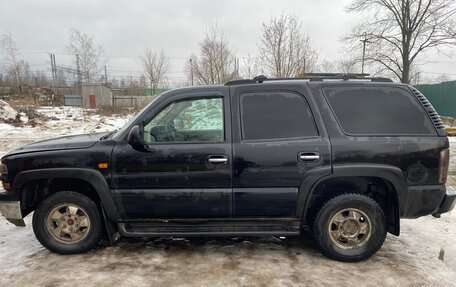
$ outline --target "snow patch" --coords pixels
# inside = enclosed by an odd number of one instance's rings
[[[10,150],[34,142],[47,139],[70,135],[82,134],[100,132],[109,132],[120,128],[130,119],[132,115],[124,116],[101,116],[96,114],[96,110],[88,110],[77,107],[41,107],[35,111],[48,120],[39,120],[39,124],[34,125],[26,117],[20,115],[23,119],[23,126],[14,126],[0,121],[0,156]]]
[[[16,119],[17,113],[9,104],[2,100],[0,100],[0,120],[4,122],[7,122],[12,121]]]

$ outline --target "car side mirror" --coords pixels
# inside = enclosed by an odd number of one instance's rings
[[[141,134],[140,127],[137,125],[136,125],[132,127],[128,135],[127,140],[130,145],[134,148],[138,148],[143,146],[143,139]]]
[[[173,122],[174,124],[174,128],[178,130],[183,130],[184,128],[184,121],[182,119],[178,118],[176,118],[176,120],[175,118]]]

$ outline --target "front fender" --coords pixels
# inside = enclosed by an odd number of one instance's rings
[[[108,185],[102,174],[98,170],[79,168],[51,168],[49,169],[42,169],[26,171],[18,173],[14,181],[13,188],[19,195],[19,192],[26,183],[34,180],[64,178],[71,178],[83,180],[89,183],[97,193],[101,201],[102,206],[107,218],[113,222],[117,222],[117,210]]]

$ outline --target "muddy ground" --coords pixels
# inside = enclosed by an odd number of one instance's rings
[[[456,286],[456,211],[437,219],[430,216],[414,220],[401,220],[401,236],[397,237],[389,235],[380,251],[370,259],[364,262],[347,264],[329,260],[320,255],[309,236],[304,237],[280,239],[272,237],[266,238],[213,238],[134,240],[123,239],[113,246],[103,246],[87,254],[66,256],[53,254],[45,249],[38,243],[33,234],[30,215],[25,219],[27,226],[23,228],[14,226],[1,217],[0,222],[0,286],[335,286]],[[454,141],[450,184],[456,183],[456,141]]]

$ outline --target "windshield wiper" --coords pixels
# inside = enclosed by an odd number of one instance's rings
[[[105,135],[100,138],[100,140],[104,140],[109,138],[110,137],[120,129],[116,129],[112,131]]]

